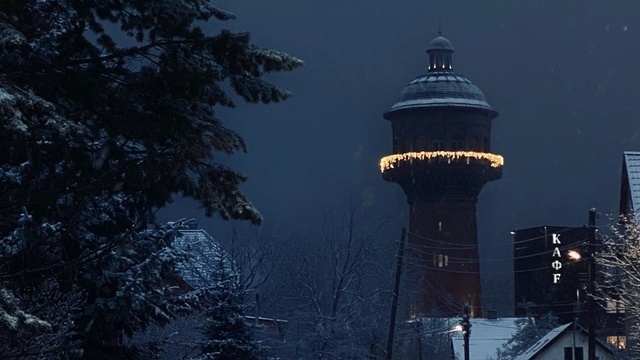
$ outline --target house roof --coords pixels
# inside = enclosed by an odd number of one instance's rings
[[[548,332],[546,335],[539,340],[522,354],[513,360],[523,360],[530,359],[538,353],[552,344],[556,339],[560,337],[559,335],[563,333],[566,329],[570,327],[573,323],[569,323],[557,327]]]
[[[187,255],[187,261],[180,262],[175,266],[179,272],[182,279],[193,288],[200,288],[213,285],[214,281],[218,281],[220,275],[227,276],[231,276],[233,273],[231,261],[216,240],[204,230],[195,228],[194,222],[185,221],[186,226],[178,231],[179,234],[173,242],[174,248],[184,251]]]
[[[472,326],[469,341],[469,353],[473,359],[485,359],[496,355],[496,351],[501,348],[508,342],[517,331],[518,327],[516,324],[517,318],[504,318],[494,319],[474,318],[470,320]],[[452,334],[453,347],[455,356],[462,359],[464,354],[464,343],[462,333],[458,331]]]
[[[557,327],[553,329],[528,349],[522,354],[513,360],[529,360],[534,359],[546,349],[553,345],[556,341],[562,337],[562,335],[573,328],[574,323],[572,322]],[[597,340],[597,344],[606,351],[613,355],[612,350],[601,342]],[[578,329],[584,336],[588,336],[587,331],[577,324]]]
[[[620,215],[629,215],[640,212],[640,152],[634,152],[628,151],[623,153],[623,161],[620,204]]]

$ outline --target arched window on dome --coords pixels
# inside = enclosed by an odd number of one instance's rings
[[[432,150],[435,151],[442,151],[446,150],[445,141],[441,140],[436,140],[432,141]]]
[[[490,146],[488,137],[484,136],[486,137],[483,137],[483,150],[487,152],[491,151],[490,150]]]

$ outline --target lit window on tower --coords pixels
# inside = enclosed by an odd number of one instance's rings
[[[439,254],[437,255],[434,254],[433,261],[433,265],[441,268],[443,267],[447,267],[449,265],[448,262],[448,255]]]

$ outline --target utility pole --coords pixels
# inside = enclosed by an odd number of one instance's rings
[[[589,293],[587,298],[589,315],[588,338],[588,360],[596,360],[596,327],[597,317],[595,305],[594,295],[596,267],[595,259],[596,245],[596,209],[592,207],[589,211],[588,236],[588,246],[589,250],[588,263],[588,289]]]
[[[469,340],[471,329],[470,331],[471,325],[469,319],[469,305],[465,304],[464,310],[464,314],[463,314],[461,323],[463,336],[464,346],[464,360],[470,360],[469,353]]]
[[[402,228],[398,252],[397,257],[397,263],[395,280],[393,293],[392,296],[392,303],[387,348],[387,360],[392,360],[393,346],[394,335],[396,318],[399,289],[402,268],[404,248],[406,235],[406,229]]]

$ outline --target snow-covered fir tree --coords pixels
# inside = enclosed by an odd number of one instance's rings
[[[253,329],[246,319],[243,314],[243,292],[236,277],[220,281],[208,291],[209,303],[206,313],[206,322],[202,330],[206,339],[202,346],[202,354],[194,360],[234,360],[238,359],[249,360],[260,359],[264,352],[259,343],[255,342],[253,338]]]
[[[214,111],[215,106],[235,107],[234,96],[225,92],[228,84],[240,99],[250,102],[278,102],[290,95],[261,78],[267,72],[293,70],[303,62],[279,51],[256,48],[249,41],[249,34],[223,30],[216,34],[206,34],[197,24],[233,19],[232,15],[218,8],[209,0],[136,1],[132,0],[78,1],[9,0],[0,2],[0,187],[0,290],[3,294],[0,329],[7,332],[34,331],[44,334],[68,329],[58,347],[58,353],[70,358],[148,358],[149,353],[122,345],[120,339],[153,324],[164,324],[172,318],[203,304],[204,297],[173,292],[171,282],[176,276],[175,265],[184,255],[172,247],[176,226],[153,226],[155,211],[169,202],[176,193],[198,199],[207,215],[219,214],[224,218],[261,222],[259,213],[238,189],[245,176],[216,162],[216,154],[246,150],[242,137],[225,127]],[[54,314],[33,315],[39,307],[31,303],[32,294],[45,285],[57,289],[62,306],[68,308],[70,321],[59,325]],[[55,353],[53,348],[30,349],[32,353]],[[16,350],[27,345],[16,344]]]

